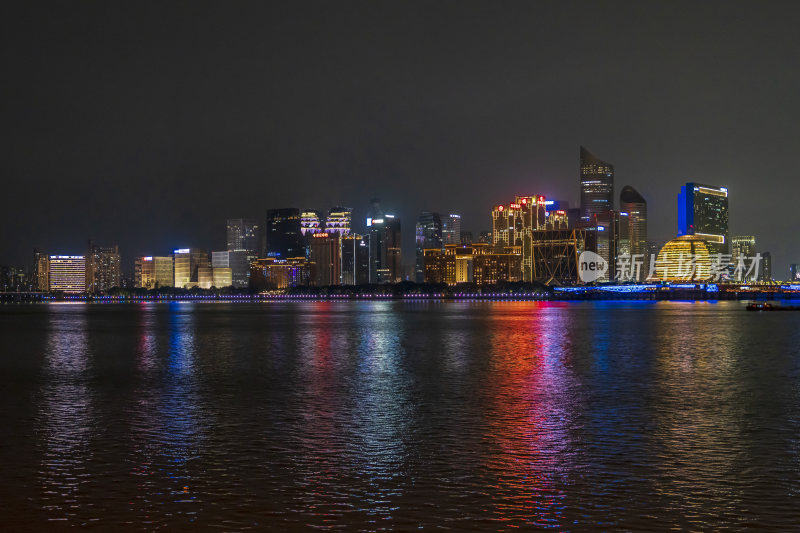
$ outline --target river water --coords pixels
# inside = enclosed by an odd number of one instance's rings
[[[0,521],[7,532],[87,525],[104,530],[298,530],[316,528],[354,531],[430,529],[495,530],[536,527],[563,530],[621,529],[632,530],[754,528],[795,529],[800,521],[800,313],[750,313],[741,302],[386,302],[63,304],[0,305]]]

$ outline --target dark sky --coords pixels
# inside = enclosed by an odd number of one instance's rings
[[[0,264],[29,264],[34,245],[53,253],[83,253],[87,237],[102,243],[119,243],[128,272],[135,254],[166,254],[175,247],[194,246],[223,250],[225,217],[263,214],[266,208],[291,206],[324,209],[340,203],[354,207],[360,224],[373,195],[401,216],[409,253],[415,216],[422,210],[461,211],[465,230],[489,229],[491,206],[519,194],[542,194],[577,205],[579,144],[616,165],[616,191],[630,183],[649,201],[651,238],[662,241],[676,235],[676,196],[682,183],[694,181],[730,187],[731,234],[755,234],[759,251],[772,250],[778,278],[791,262],[800,262],[796,233],[800,136],[799,4],[790,2],[583,2],[344,2],[73,2],[5,5],[1,17],[2,67],[0,75],[0,187],[2,198]]]

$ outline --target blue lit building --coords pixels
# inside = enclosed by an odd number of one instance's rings
[[[705,185],[691,182],[681,187],[681,191],[678,197],[678,235],[696,235],[705,241],[710,251],[714,254],[729,254],[728,221],[728,188]]]

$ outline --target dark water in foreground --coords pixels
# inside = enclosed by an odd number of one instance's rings
[[[800,521],[800,313],[748,313],[741,302],[430,303],[367,302],[335,303],[72,305],[0,305],[0,523],[6,532],[90,524],[99,529],[300,529],[307,527],[353,530],[448,528],[461,531],[543,527],[566,529],[713,530],[727,527],[795,529]]]

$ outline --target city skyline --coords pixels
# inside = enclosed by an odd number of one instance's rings
[[[648,200],[652,239],[662,242],[676,236],[675,187],[690,182],[718,184],[731,190],[731,234],[757,235],[760,248],[771,251],[777,273],[800,261],[790,210],[776,208],[784,197],[797,193],[793,180],[797,75],[790,66],[799,46],[780,37],[793,31],[781,9],[734,3],[709,3],[687,15],[688,4],[662,5],[655,15],[624,4],[605,6],[537,6],[528,12],[462,5],[455,19],[446,5],[428,6],[423,18],[414,6],[376,6],[362,12],[321,5],[312,15],[292,6],[280,12],[257,6],[221,18],[213,5],[189,11],[166,5],[156,13],[129,5],[106,11],[83,5],[57,8],[17,5],[9,17],[6,101],[1,123],[10,142],[2,147],[5,194],[15,200],[0,214],[5,231],[0,239],[0,264],[28,264],[32,247],[80,252],[86,239],[118,244],[127,258],[191,245],[211,249],[226,238],[218,221],[243,214],[261,215],[263,208],[353,206],[353,220],[362,221],[370,199],[376,196],[410,225],[421,212],[452,210],[462,215],[464,231],[482,232],[486,207],[518,194],[539,194],[577,204],[579,189],[574,147],[582,145],[614,165],[616,189],[630,184]],[[495,29],[496,41],[472,39],[485,27]],[[413,248],[413,231],[403,231],[404,249]],[[326,20],[326,31],[314,31],[314,21]]]
[[[421,282],[424,277],[423,250],[427,248],[443,248],[443,244],[463,244],[463,238],[476,232],[462,231],[457,239],[451,226],[461,230],[461,215],[446,211],[442,213],[423,211],[412,226],[414,247],[409,251],[400,231],[401,218],[391,214],[385,215],[379,199],[373,198],[363,224],[353,217],[354,208],[337,206],[324,210],[294,207],[268,208],[263,224],[258,217],[227,218],[226,223],[226,244],[228,252],[240,249],[242,265],[259,257],[272,258],[309,257],[313,235],[323,231],[335,234],[375,234],[374,222],[393,219],[398,225],[393,241],[399,239],[393,253],[392,280],[404,279]],[[621,187],[619,207],[614,197],[614,166],[580,146],[579,171],[581,189],[579,207],[569,208],[570,200],[550,198],[540,206],[539,217],[559,213],[564,217],[564,222],[547,228],[570,229],[595,225],[609,231],[597,235],[603,238],[593,245],[612,267],[617,254],[644,254],[650,246],[656,251],[664,244],[649,238],[647,231],[647,200],[629,184]],[[681,186],[677,198],[678,227],[675,236],[698,233],[708,242],[711,253],[730,253],[730,239],[727,188],[688,182]],[[523,245],[522,232],[514,238],[514,226],[524,224],[528,216],[514,216],[518,209],[544,202],[545,196],[517,196],[512,204],[493,206],[491,214],[491,235],[495,245],[504,242],[506,246]],[[755,237],[751,237],[753,251],[766,252],[772,265],[771,252],[755,247]],[[139,262],[143,256],[137,253],[133,273],[141,272]],[[544,218],[537,223],[534,216],[533,229],[545,229]],[[123,274],[131,274],[126,261],[121,268]],[[510,218],[498,227],[498,216]],[[40,252],[41,248],[34,248],[34,265]],[[217,243],[201,250],[209,251],[218,248]],[[595,193],[596,183],[601,183],[602,192]],[[119,247],[115,245],[116,261],[119,264]],[[724,232],[719,237],[702,232]],[[373,241],[380,248],[381,240]],[[609,280],[615,276],[612,268]],[[603,206],[591,205],[600,201]],[[375,258],[371,261],[388,261]]]

